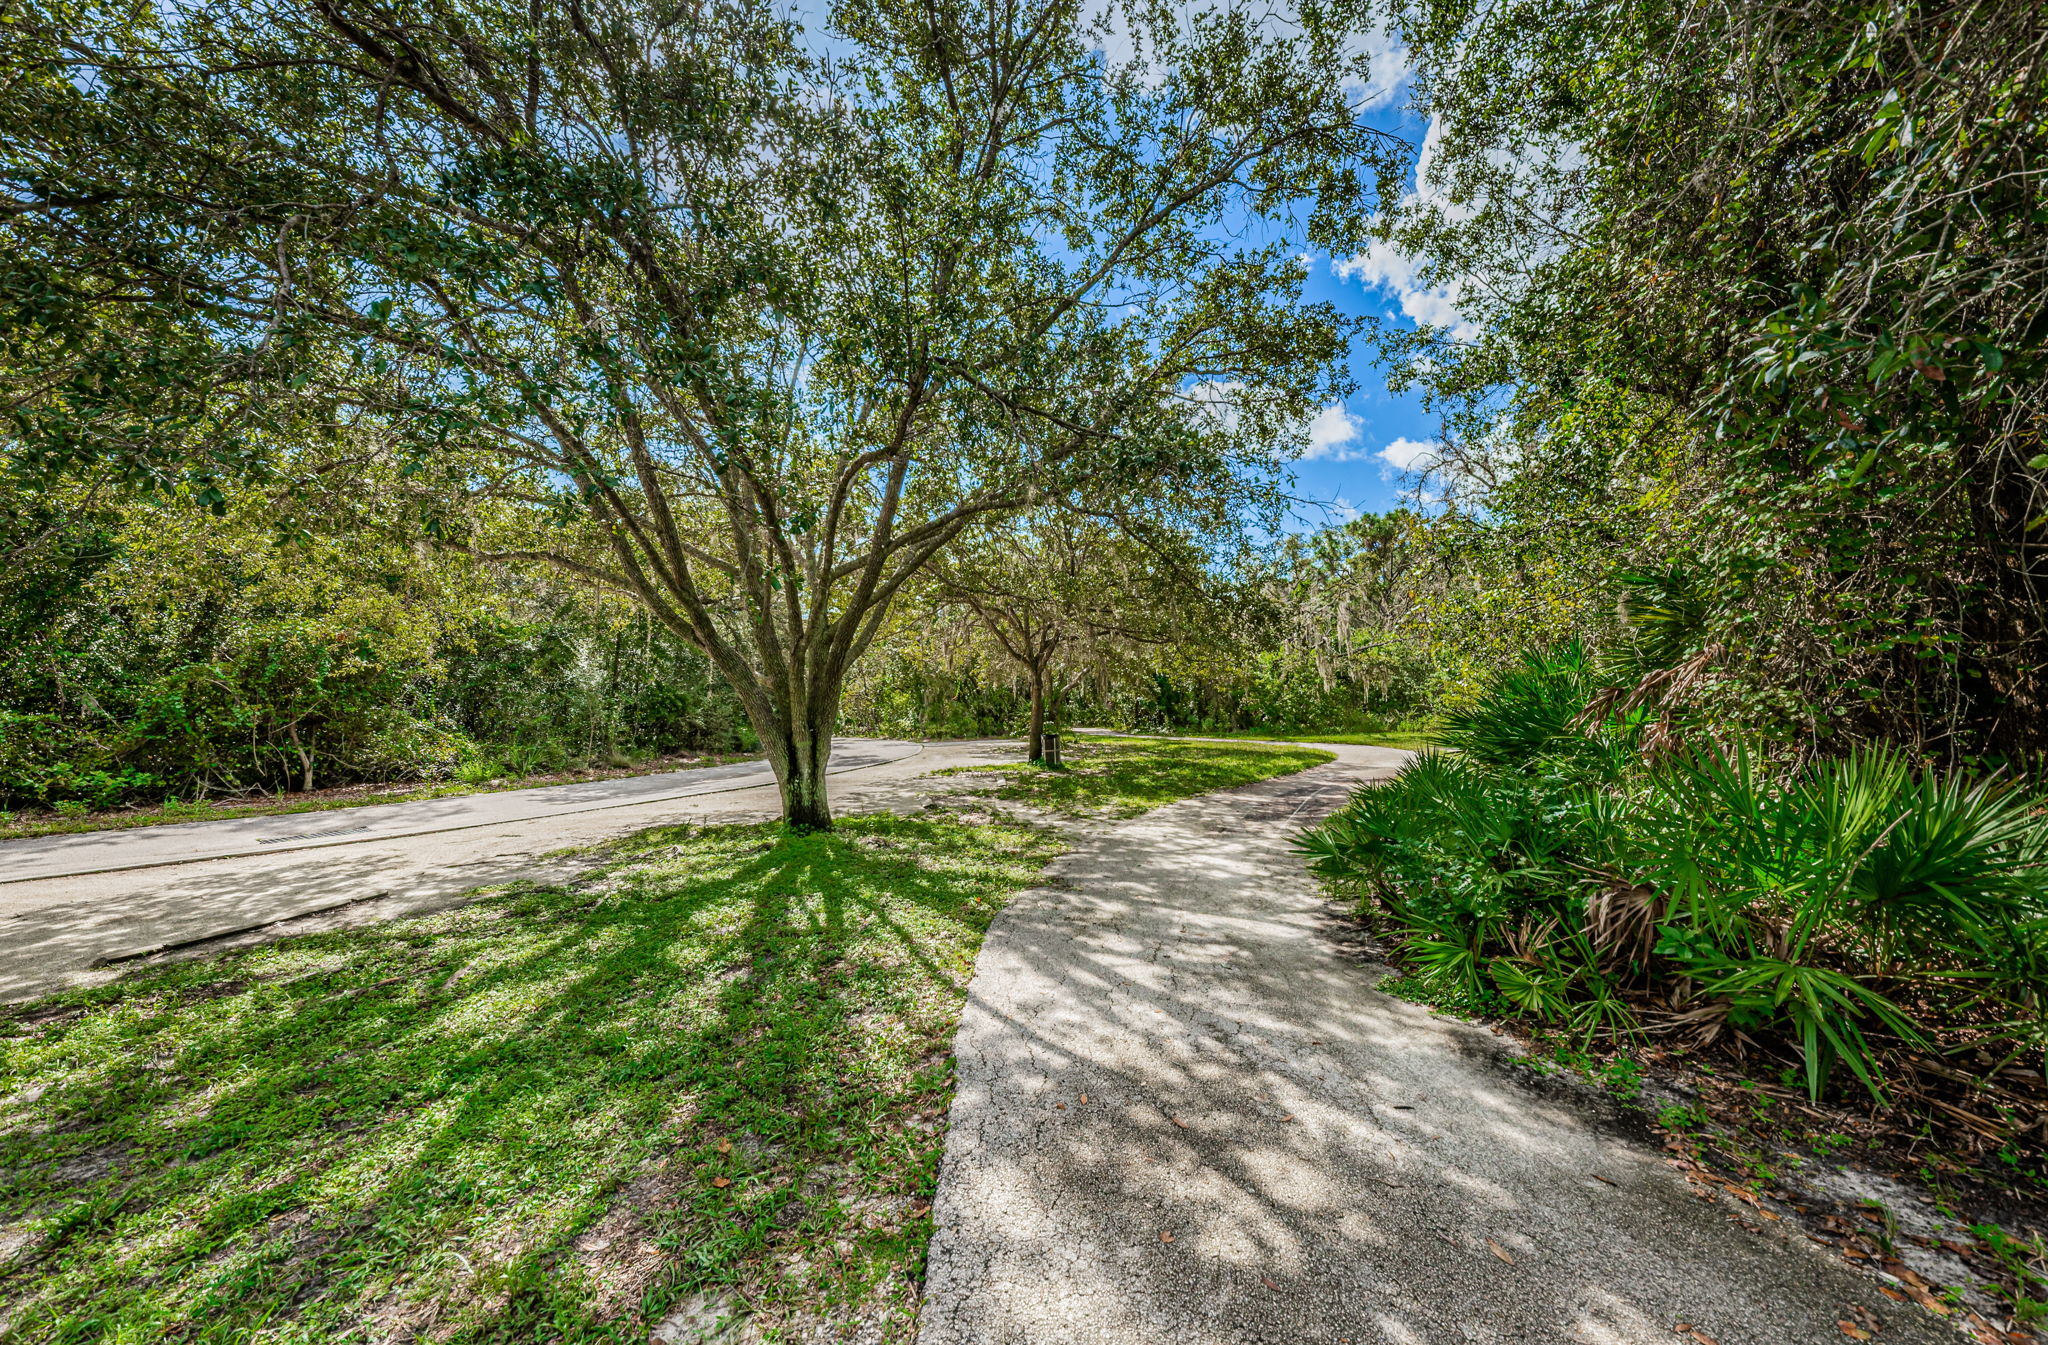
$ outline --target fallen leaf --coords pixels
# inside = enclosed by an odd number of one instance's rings
[[[1169,1116],[1169,1120],[1176,1126],[1183,1129],[1189,1128],[1186,1123],[1175,1116]]]
[[[1159,1239],[1161,1243],[1172,1243],[1174,1240],[1174,1235],[1169,1231],[1162,1231],[1159,1235]]]
[[[1286,1123],[1291,1122],[1295,1119],[1295,1115],[1291,1113],[1281,1118],[1281,1123]]]
[[[1618,1183],[1599,1174],[1591,1174],[1595,1180],[1603,1183],[1611,1187],[1618,1187]]]
[[[1278,1292],[1280,1288],[1275,1281],[1269,1277],[1262,1276],[1261,1281],[1268,1290]]]
[[[725,1154],[730,1152],[733,1146],[729,1139],[722,1139],[717,1146],[717,1151],[721,1154]]]
[[[1511,1253],[1495,1240],[1488,1238],[1486,1242],[1488,1247],[1495,1256],[1511,1265],[1515,1264],[1515,1259]]]
[[[1063,1101],[1062,1103],[1056,1103],[1056,1108],[1062,1110],[1068,1109]]]
[[[910,1212],[912,1218],[922,1217],[930,1213],[931,1209],[931,1205],[920,1205]]]
[[[1674,1329],[1677,1334],[1688,1336],[1700,1345],[1718,1345],[1717,1341],[1698,1328],[1686,1323],[1678,1323]]]
[[[1837,1321],[1838,1329],[1845,1335],[1857,1340],[1869,1340],[1873,1338],[1871,1332],[1846,1319]]]
[[[731,1186],[731,1180],[723,1176],[718,1176],[713,1179],[711,1184],[716,1188],[723,1189]]]
[[[1905,1293],[1889,1286],[1879,1286],[1880,1292],[1900,1302],[1910,1301]]]
[[[1088,1103],[1089,1099],[1087,1094],[1081,1093],[1078,1098],[1079,1103],[1084,1105]]]

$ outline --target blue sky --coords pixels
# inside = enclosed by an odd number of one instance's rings
[[[1424,413],[1414,395],[1392,395],[1362,341],[1352,352],[1351,371],[1359,389],[1341,403],[1324,407],[1310,424],[1307,452],[1290,466],[1298,502],[1292,524],[1300,529],[1326,526],[1364,512],[1383,512],[1401,502],[1403,470],[1432,462],[1437,430],[1436,418]],[[1458,306],[1458,285],[1435,284],[1418,275],[1414,261],[1380,243],[1355,256],[1310,255],[1303,297],[1308,302],[1329,302],[1346,314],[1365,315],[1411,329],[1419,318],[1443,329],[1456,340],[1476,335]],[[1404,190],[1416,196],[1433,196],[1433,189],[1417,179],[1417,167],[1426,172],[1435,136],[1407,110],[1409,59],[1398,39],[1386,29],[1356,33],[1350,52],[1369,59],[1369,83],[1352,89],[1366,125],[1399,137],[1411,147],[1410,175]],[[1139,58],[1117,0],[1105,0],[1097,22],[1098,49],[1113,67]],[[1275,29],[1292,28],[1294,0],[1224,0],[1257,9]],[[1239,222],[1225,216],[1220,229],[1229,234]],[[1250,227],[1249,234],[1265,234],[1267,225]]]
[[[1435,418],[1423,412],[1413,394],[1394,395],[1362,346],[1353,352],[1352,372],[1360,388],[1339,407],[1327,409],[1312,427],[1309,453],[1293,465],[1297,493],[1305,501],[1296,511],[1297,524],[1308,528],[1339,521],[1357,512],[1383,512],[1401,502],[1400,468],[1426,454],[1438,431]],[[1311,302],[1328,301],[1347,314],[1365,314],[1400,326],[1413,327],[1418,314],[1437,322],[1457,321],[1446,294],[1416,285],[1409,267],[1395,256],[1379,249],[1355,258],[1314,257],[1303,296]],[[1405,111],[1405,93],[1397,89],[1392,100],[1366,114],[1369,125],[1398,135],[1420,151],[1426,128]]]

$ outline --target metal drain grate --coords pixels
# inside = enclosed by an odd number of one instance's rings
[[[261,846],[288,842],[364,833],[369,832],[369,827],[357,827],[337,828],[293,835],[259,839],[257,843]]]

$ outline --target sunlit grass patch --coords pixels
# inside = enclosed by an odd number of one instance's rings
[[[521,892],[417,920],[311,937],[141,974],[116,985],[16,1006],[0,1023],[0,1290],[15,1339],[38,1341],[341,1341],[427,1336],[454,1341],[639,1340],[680,1301],[709,1313],[749,1311],[766,1330],[817,1320],[876,1322],[884,1340],[908,1340],[951,1074],[947,1051],[980,939],[1003,900],[1035,879],[1056,843],[1019,827],[870,816],[823,835],[783,836],[771,827],[657,830],[632,839],[605,873],[572,889]]]
[[[1267,725],[1241,730],[1208,730],[1190,731],[1192,736],[1255,741],[1372,746],[1419,751],[1434,745],[1436,738],[1435,726],[1427,721],[1407,721],[1369,729],[1319,730]]]
[[[942,774],[993,773],[1005,778],[988,792],[996,798],[1068,813],[1105,812],[1114,816],[1131,816],[1177,800],[1305,769],[1335,759],[1330,753],[1297,746],[1094,736],[1070,738],[1064,750],[1065,769],[1054,770],[1027,763],[990,767],[959,768]]]

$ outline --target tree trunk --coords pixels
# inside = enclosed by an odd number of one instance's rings
[[[1044,759],[1045,692],[1043,668],[1032,666],[1029,670],[1031,703],[1028,734],[1028,758],[1030,762],[1042,764]]]
[[[301,741],[295,722],[288,726],[288,732],[296,753],[299,757],[303,772],[302,790],[309,793],[313,790],[314,770],[314,761],[311,753]]]
[[[836,720],[837,696],[831,696],[829,710],[813,713],[791,725],[755,725],[779,785],[785,825],[799,831],[829,831],[833,824],[827,792],[827,770]]]

